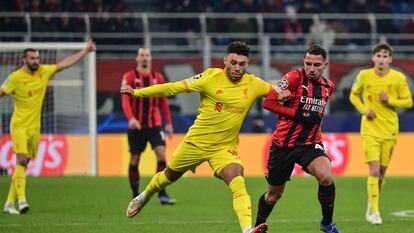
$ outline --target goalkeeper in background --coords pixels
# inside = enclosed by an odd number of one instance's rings
[[[368,203],[366,215],[366,220],[372,224],[378,225],[382,223],[379,210],[379,193],[384,181],[385,174],[390,161],[393,149],[396,143],[399,131],[397,108],[411,108],[413,104],[406,78],[402,73],[390,68],[392,60],[392,48],[387,44],[381,43],[374,48],[372,54],[373,68],[367,69],[360,71],[354,82],[349,98],[351,102],[362,115],[361,126],[360,130],[363,142],[363,148],[365,157],[365,161],[368,165],[369,173],[367,184],[368,198]],[[363,99],[361,102],[360,95]]]
[[[43,101],[49,80],[58,72],[63,70],[73,65],[87,55],[87,54],[96,50],[95,42],[89,40],[85,49],[78,52],[65,58],[56,64],[46,65],[40,63],[40,57],[38,51],[32,48],[28,48],[23,51],[23,66],[10,74],[0,88],[0,96],[7,95],[13,95],[14,109],[10,124],[10,132],[13,143],[13,151],[16,156],[16,167],[11,179],[10,187],[6,202],[3,211],[10,214],[22,214],[27,212],[29,208],[25,192],[26,182],[26,176],[25,171],[30,160],[36,156],[40,137],[41,113]],[[18,199],[18,211],[15,207],[15,202],[16,194]]]

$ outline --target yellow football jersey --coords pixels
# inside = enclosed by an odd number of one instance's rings
[[[251,107],[258,98],[267,95],[272,88],[270,84],[251,74],[245,74],[239,82],[233,83],[227,76],[223,69],[211,68],[202,73],[178,82],[156,85],[138,90],[134,90],[134,96],[138,97],[159,96],[169,96],[184,92],[199,92],[201,101],[198,111],[200,111],[194,123],[189,130],[185,138],[185,140],[204,150],[217,150],[231,146],[230,147],[237,149],[239,142],[239,132],[245,117]]]
[[[40,121],[42,105],[45,93],[49,79],[57,72],[57,65],[44,65],[40,64],[36,72],[32,75],[28,73],[22,68],[19,69],[11,73],[1,87],[5,92],[5,94],[13,96],[14,110],[11,122],[11,128],[40,128]]]
[[[388,73],[382,77],[378,76],[373,68],[360,71],[356,78],[351,90],[350,99],[352,103],[362,115],[361,130],[361,134],[388,139],[394,139],[398,136],[399,128],[398,116],[396,109],[399,108],[410,108],[413,104],[410,91],[405,76],[400,72],[393,69],[389,69]],[[368,120],[365,114],[368,108],[375,111],[376,115],[373,120]],[[382,91],[386,92],[389,98],[388,104],[384,104],[379,97]],[[362,95],[363,103],[358,96]]]

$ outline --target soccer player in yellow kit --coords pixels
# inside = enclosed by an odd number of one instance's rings
[[[367,183],[368,199],[368,206],[366,214],[366,220],[372,224],[378,225],[382,223],[379,210],[379,193],[384,181],[385,174],[391,158],[392,152],[396,142],[399,131],[397,108],[411,108],[413,104],[410,91],[405,77],[402,73],[390,68],[392,60],[392,48],[387,44],[383,43],[377,45],[372,52],[372,60],[375,67],[360,71],[354,82],[349,98],[352,103],[362,115],[361,130],[365,160],[369,168],[369,174]],[[363,101],[359,98],[362,94]]]
[[[251,199],[246,190],[243,174],[243,165],[238,156],[239,132],[246,115],[250,108],[259,97],[266,96],[272,88],[270,84],[251,74],[245,74],[248,65],[250,48],[243,42],[236,41],[229,44],[227,48],[227,53],[224,58],[224,69],[216,68],[209,68],[202,73],[178,82],[161,84],[141,89],[133,89],[129,86],[121,87],[121,93],[135,97],[164,96],[170,96],[185,92],[199,92],[201,101],[197,118],[189,130],[184,139],[174,152],[171,160],[165,170],[154,175],[152,179],[143,192],[129,203],[127,210],[127,216],[132,217],[139,213],[154,193],[158,192],[177,180],[188,170],[195,172],[196,167],[202,163],[207,161],[217,177],[223,180],[229,187],[233,195],[233,206],[238,218],[243,233],[252,232],[266,232],[267,224],[262,224],[252,229]]]
[[[13,95],[14,109],[10,124],[10,131],[13,144],[13,151],[16,156],[16,167],[11,179],[11,184],[5,205],[3,211],[10,214],[21,214],[26,213],[29,209],[29,205],[25,194],[26,178],[25,172],[30,159],[36,157],[40,134],[42,105],[48,82],[56,73],[73,65],[89,53],[96,50],[95,42],[89,40],[85,49],[78,52],[65,58],[56,64],[48,65],[40,64],[40,57],[38,51],[29,47],[23,51],[23,66],[10,74],[0,88],[0,96],[7,95]],[[18,199],[18,210],[16,210],[15,205],[16,194]]]

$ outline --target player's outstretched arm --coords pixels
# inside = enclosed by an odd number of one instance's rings
[[[92,52],[96,51],[96,47],[95,43],[91,38],[87,43],[87,44],[86,48],[76,53],[65,58],[61,61],[57,63],[57,70],[60,71],[65,69],[73,65],[83,58],[84,57],[91,52]]]

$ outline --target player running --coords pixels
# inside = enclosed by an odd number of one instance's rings
[[[197,118],[186,135],[184,140],[175,151],[170,162],[165,170],[154,175],[152,179],[143,192],[129,203],[127,210],[127,216],[132,217],[139,213],[150,199],[152,195],[176,181],[188,170],[195,172],[196,167],[202,163],[207,161],[217,177],[221,179],[227,184],[233,195],[233,207],[237,215],[243,233],[252,232],[266,232],[267,224],[261,224],[256,227],[252,228],[251,205],[250,197],[247,192],[243,176],[243,165],[238,156],[239,132],[246,115],[251,107],[257,99],[268,94],[272,88],[270,84],[251,74],[245,74],[248,66],[250,47],[243,42],[231,42],[227,48],[227,53],[224,58],[224,69],[214,68],[208,69],[202,73],[178,82],[156,85],[146,88],[133,90],[130,86],[121,87],[121,93],[136,97],[161,96],[169,96],[185,92],[200,92],[201,102]]]

